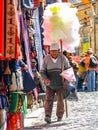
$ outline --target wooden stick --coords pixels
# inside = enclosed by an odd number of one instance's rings
[[[66,114],[66,118],[68,118],[68,109],[67,100],[65,98],[65,106]]]
[[[64,61],[63,57],[62,44],[62,40],[60,39],[61,52],[61,57],[62,55],[61,60],[62,71],[64,71]],[[67,100],[65,98],[65,104],[66,114],[66,118],[68,118],[68,109]],[[62,76],[62,81],[63,83],[64,79]]]

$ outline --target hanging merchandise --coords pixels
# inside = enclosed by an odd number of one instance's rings
[[[23,70],[22,74],[23,72],[23,80],[24,92],[27,93],[34,90],[36,87],[35,83],[30,74],[28,71]]]
[[[9,110],[11,113],[16,112],[22,111],[21,110],[23,106],[23,103],[25,99],[24,96],[26,96],[22,93],[24,92],[11,92],[9,99]]]
[[[6,130],[6,112],[8,112],[8,99],[6,95],[2,94],[0,94],[0,130]]]
[[[34,9],[38,8],[39,6],[39,0],[31,0],[34,1]]]
[[[27,108],[30,109],[33,107],[34,103],[34,98],[33,94],[27,94]]]
[[[0,3],[0,11],[1,9],[0,14],[0,59],[4,57],[4,0],[3,1],[1,0]]]
[[[34,5],[34,4],[33,0],[21,0],[21,8],[25,10],[29,10],[33,9]]]
[[[23,83],[22,78],[22,74],[21,70],[17,70],[11,74],[11,77],[12,81],[11,79],[12,83],[10,86],[10,91],[17,91],[15,90],[19,91],[23,90],[23,85],[22,81]]]
[[[0,57],[2,59],[6,59],[17,58],[19,53],[19,51],[18,53],[19,49],[17,49],[19,45],[18,46],[19,41],[17,41],[17,29],[16,16],[15,7],[14,0],[2,0],[4,1],[0,1],[0,8],[2,11],[0,13],[0,20],[1,18],[0,23],[1,27],[0,32]]]
[[[14,4],[13,0],[12,1],[8,0],[7,0],[5,4],[6,4],[6,12],[5,13],[6,19],[5,30],[6,28],[5,33],[6,38],[4,39],[6,39],[5,42],[5,58],[15,58],[16,50],[16,44],[15,46],[16,41],[15,43],[16,37],[16,26],[15,11]]]
[[[34,36],[35,36],[35,43],[37,54],[38,61],[39,65],[39,70],[42,66],[43,56],[42,51],[41,38],[40,30],[39,19],[39,14],[38,9],[35,9],[33,13],[33,17],[35,18],[34,21],[34,26],[35,32],[36,32]]]
[[[28,67],[28,71],[23,71],[23,80],[24,92],[29,93],[27,92],[34,91],[34,95],[36,96],[37,91],[36,86],[34,82],[34,76],[32,72],[30,60],[30,51],[29,40],[28,35],[26,21],[26,17],[24,13],[22,16],[21,14],[21,20],[22,30],[22,34],[24,42],[25,51],[27,62]]]
[[[5,109],[0,109],[0,130],[6,130],[6,123],[7,125],[6,120],[6,113]]]
[[[22,31],[22,35],[24,43],[25,51],[26,58],[27,60],[28,70],[32,78],[34,78],[34,76],[33,76],[30,62],[30,52],[29,39],[28,34],[27,30],[28,32],[27,27],[26,20],[26,16],[27,15],[23,14],[21,16],[21,21]]]
[[[5,130],[22,130],[22,125],[23,127],[22,120],[22,116],[21,112],[17,112],[15,113],[8,113],[7,116],[7,129]]]
[[[8,99],[6,95],[2,94],[0,94],[0,110],[2,109],[6,109],[4,110],[8,111]]]

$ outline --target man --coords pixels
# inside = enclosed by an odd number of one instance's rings
[[[50,54],[45,57],[43,61],[43,65],[40,71],[40,73],[42,77],[44,80],[46,86],[46,90],[45,105],[45,120],[47,123],[51,123],[51,116],[52,112],[53,104],[55,94],[56,92],[57,102],[57,108],[56,112],[57,120],[60,121],[62,119],[64,112],[63,94],[62,77],[60,75],[62,69],[61,68],[61,55],[59,51],[60,51],[59,46],[57,43],[52,43],[50,47]],[[66,69],[70,67],[68,60],[64,55],[64,68]]]
[[[87,91],[92,92],[90,91],[95,91],[96,85],[95,87],[96,80],[95,76],[97,75],[95,75],[96,71],[95,72],[97,65],[97,60],[94,55],[93,52],[92,48],[88,48],[87,53],[84,59],[83,58],[84,61],[86,72],[87,88]]]

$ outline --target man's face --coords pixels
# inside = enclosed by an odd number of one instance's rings
[[[50,50],[50,54],[52,58],[56,59],[58,57],[59,51],[60,50]]]

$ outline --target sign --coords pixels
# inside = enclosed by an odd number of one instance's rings
[[[86,52],[89,47],[90,49],[90,40],[87,36],[85,39],[84,37],[84,42],[82,44],[82,52]]]

